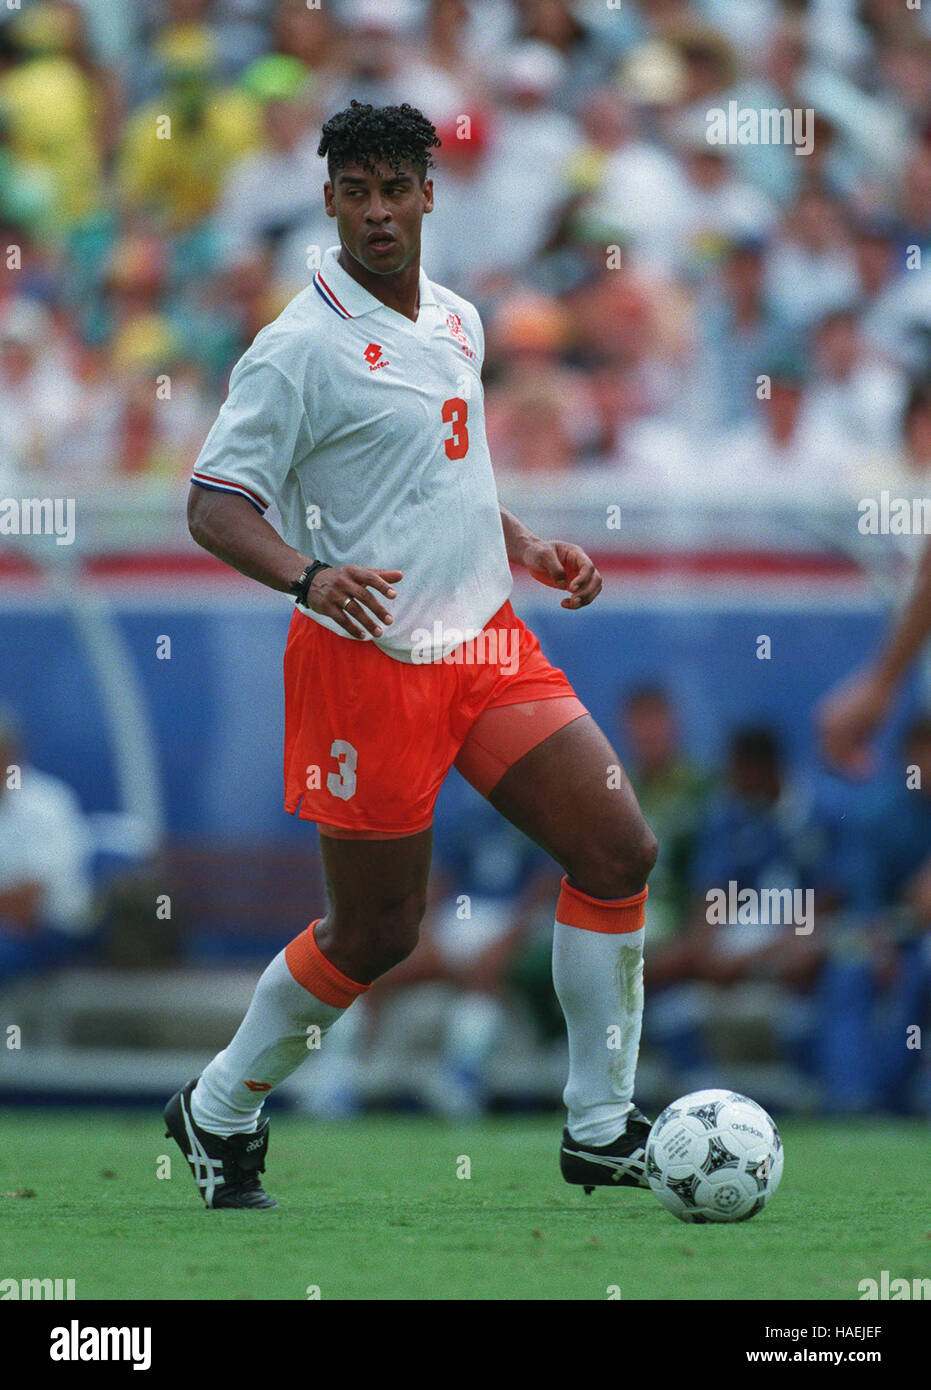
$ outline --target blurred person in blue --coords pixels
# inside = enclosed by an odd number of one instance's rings
[[[0,709],[0,988],[16,978],[84,956],[93,939],[91,866],[91,843],[86,821],[74,791],[64,782],[23,763],[19,723],[11,709]]]
[[[729,246],[720,265],[700,285],[697,324],[699,350],[694,361],[695,381],[693,395],[699,398],[703,425],[724,428],[747,423],[752,416],[761,361],[772,361],[784,347],[787,335],[768,297],[764,283],[765,241],[754,237],[739,237]]]
[[[866,220],[856,226],[854,244],[859,282],[859,299],[861,306],[861,328],[868,346],[885,360],[900,366],[914,374],[922,371],[929,363],[929,325],[931,321],[931,294],[925,292],[922,299],[921,282],[916,283],[915,274],[907,271],[894,224],[889,217]]]
[[[842,840],[835,819],[821,806],[813,787],[788,775],[777,736],[766,726],[745,726],[730,737],[724,785],[710,800],[695,846],[691,872],[692,904],[688,926],[669,947],[653,970],[654,990],[666,984],[666,993],[652,997],[650,1015],[654,1039],[692,1084],[709,1084],[706,1024],[723,990],[765,986],[767,991],[761,1014],[772,1008],[772,986],[783,986],[772,1022],[780,1053],[799,1068],[810,1069],[816,1021],[811,997],[821,959],[821,933],[811,930],[816,920],[835,912],[847,893]],[[773,921],[772,894],[782,894],[786,906],[785,889],[791,894],[791,921]],[[728,905],[726,921],[712,907],[723,893]],[[732,921],[731,901],[740,903]],[[746,890],[753,890],[745,900],[737,897]]]
[[[857,261],[862,289],[867,300],[863,330],[870,346],[890,361],[906,369],[913,377],[931,373],[931,278],[922,275],[919,268],[931,252],[931,143],[914,142],[908,149],[903,175],[891,210],[868,223],[873,242],[872,247],[859,246]]]
[[[833,310],[846,306],[856,299],[858,287],[857,268],[843,204],[823,187],[812,185],[805,188],[788,209],[768,249],[766,268],[766,286],[767,294],[781,318],[794,328],[804,330]]]
[[[833,941],[818,982],[820,1023],[817,1044],[818,1068],[831,1109],[846,1112],[881,1110],[907,1114],[920,1110],[931,1114],[931,1077],[923,1076],[924,1094],[920,1094],[921,1033],[931,1022],[931,711],[912,720],[903,739],[895,784],[885,791],[864,825],[858,848],[862,870],[855,902],[856,914],[848,929]]]

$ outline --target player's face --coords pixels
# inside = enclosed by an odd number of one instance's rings
[[[417,174],[410,166],[402,166],[398,172],[386,164],[378,164],[374,173],[354,165],[348,165],[337,171],[333,182],[324,184],[327,215],[336,218],[341,242],[352,256],[371,272],[377,274],[393,274],[403,269],[419,254],[422,217],[433,208],[433,186],[431,178],[421,183]]]

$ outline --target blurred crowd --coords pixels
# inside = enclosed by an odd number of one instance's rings
[[[417,104],[439,128],[435,210],[423,224],[426,273],[477,303],[485,318],[488,435],[500,471],[560,475],[591,465],[645,485],[817,498],[838,490],[921,492],[931,470],[931,279],[922,264],[931,251],[931,10],[893,0],[301,0],[26,0],[0,22],[0,477],[80,491],[128,477],[157,491],[180,486],[221,403],[230,369],[258,331],[307,283],[336,230],[323,211],[324,162],[316,153],[322,121],[352,99]],[[709,112],[797,112],[799,145],[709,141]]]

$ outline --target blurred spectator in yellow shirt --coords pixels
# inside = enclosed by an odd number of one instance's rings
[[[102,71],[88,55],[83,16],[79,8],[62,0],[45,0],[12,20],[9,32],[20,58],[0,75],[0,103],[6,112],[13,154],[26,163],[46,170],[53,181],[54,227],[63,233],[99,206],[101,200],[107,132],[117,127],[119,110],[118,87],[113,76]]]
[[[254,98],[242,90],[218,88],[213,79],[214,55],[209,35],[203,28],[195,25],[176,27],[158,43],[157,54],[163,65],[165,87],[160,95],[134,112],[126,128],[117,171],[119,190],[132,208],[145,208],[165,233],[190,231],[212,211],[231,163],[261,139],[261,108]]]

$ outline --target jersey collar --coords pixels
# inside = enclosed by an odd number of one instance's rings
[[[384,303],[373,295],[347,273],[338,263],[339,246],[328,248],[324,254],[322,266],[314,278],[314,284],[330,305],[344,317],[359,317],[375,310],[389,308]],[[419,278],[420,312],[427,305],[433,305],[437,303],[432,285],[421,265]]]

